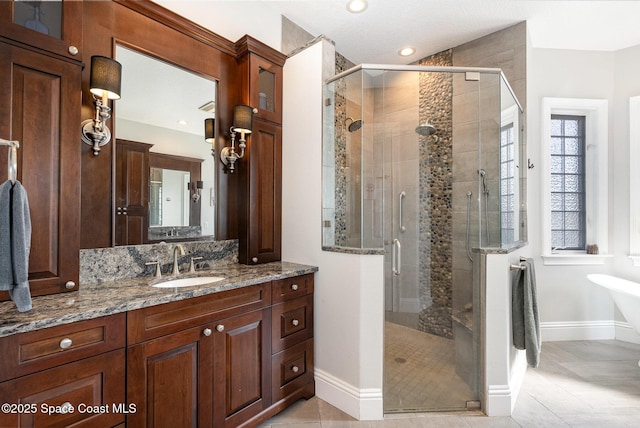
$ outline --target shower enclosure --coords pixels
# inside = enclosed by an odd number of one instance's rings
[[[480,251],[501,251],[526,239],[524,190],[527,165],[522,134],[522,110],[501,70],[446,67],[370,65],[363,64],[331,78],[325,85],[323,152],[323,245],[326,250],[385,254],[385,346],[383,402],[385,412],[478,408],[481,398],[482,292],[479,288],[477,256]]]

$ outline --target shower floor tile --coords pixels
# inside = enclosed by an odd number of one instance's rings
[[[384,404],[384,413],[412,410],[445,410],[466,409],[466,401],[477,400],[472,390],[456,373],[455,341],[426,333],[390,322],[385,322]]]

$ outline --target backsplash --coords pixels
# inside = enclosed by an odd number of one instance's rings
[[[173,250],[177,243],[159,243],[145,245],[123,246],[107,248],[89,249],[80,250],[80,284],[90,284],[129,279],[142,276],[153,276],[156,267],[145,263],[160,260],[163,275],[171,272],[173,261]],[[220,265],[238,263],[238,240],[228,240],[226,241],[203,241],[181,242],[185,252],[185,256],[179,256],[180,272],[187,272],[192,257],[203,257],[195,262],[199,269],[205,269]]]

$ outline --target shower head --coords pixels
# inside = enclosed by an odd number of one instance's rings
[[[424,123],[415,128],[415,132],[422,136],[426,136],[427,137],[431,135],[436,133],[436,128],[432,125],[427,122]],[[434,135],[436,139],[437,143],[438,139],[437,135]]]
[[[350,117],[345,120],[351,122],[348,126],[348,128],[347,128],[349,132],[354,132],[360,129],[362,125],[362,121],[361,119],[355,120],[352,118]]]
[[[479,171],[478,169],[478,175],[480,176],[482,184],[483,190],[483,194],[488,195],[489,193],[489,191],[487,187],[486,178],[486,172],[484,169],[480,169]]]

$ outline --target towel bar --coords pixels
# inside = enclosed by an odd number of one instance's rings
[[[527,268],[523,265],[519,264],[510,264],[510,270],[524,270]]]

